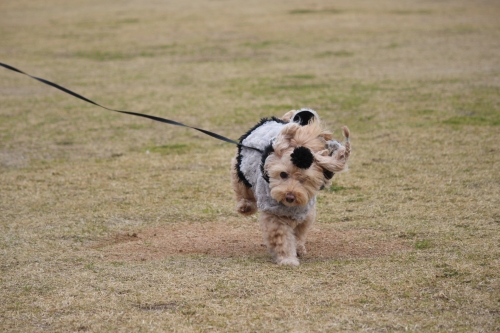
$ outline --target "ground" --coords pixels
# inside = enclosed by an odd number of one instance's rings
[[[341,140],[341,125],[349,125],[353,149],[349,172],[335,175],[333,185],[319,194],[318,219],[309,238],[309,252],[297,268],[274,266],[263,244],[255,217],[241,217],[235,212],[229,177],[230,162],[236,147],[193,131],[107,111],[83,102],[22,75],[0,68],[0,331],[51,331],[310,332],[352,331],[491,332],[500,330],[500,145],[500,4],[496,1],[411,1],[407,0],[343,1],[157,1],[124,2],[120,1],[4,0],[0,5],[0,61],[60,84],[106,106],[166,117],[237,139],[262,117],[279,116],[292,109],[307,107],[317,110],[327,127]]]

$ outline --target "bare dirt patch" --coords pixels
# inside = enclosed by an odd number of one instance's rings
[[[267,251],[262,239],[257,225],[248,225],[236,226],[231,224],[219,222],[202,224],[194,223],[181,223],[160,227],[151,228],[127,234],[116,234],[100,241],[94,248],[104,251],[107,260],[143,261],[160,259],[166,256],[177,255],[191,255],[196,254],[223,257],[242,257],[267,255]],[[403,251],[407,248],[400,239],[387,239],[382,232],[371,230],[361,229],[345,231],[339,231],[329,226],[319,225],[313,227],[308,236],[306,261],[322,258],[338,259],[363,258],[385,256],[397,251]]]

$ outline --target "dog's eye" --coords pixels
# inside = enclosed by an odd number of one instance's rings
[[[286,172],[282,172],[281,171],[280,176],[282,179],[287,179],[288,178],[288,174]]]

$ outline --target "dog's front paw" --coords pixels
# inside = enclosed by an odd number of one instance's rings
[[[257,212],[257,206],[255,202],[244,199],[241,199],[237,204],[236,208],[238,213],[242,214],[243,215],[249,215],[253,214]]]
[[[299,264],[299,260],[296,258],[292,257],[289,257],[285,258],[277,258],[276,260],[276,264],[281,265],[298,266]]]
[[[298,257],[302,257],[306,255],[307,253],[307,251],[305,245],[302,244],[298,244],[297,247],[297,253]]]

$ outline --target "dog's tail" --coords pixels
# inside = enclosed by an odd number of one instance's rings
[[[345,149],[345,157],[348,158],[350,154],[351,150],[350,139],[350,132],[347,126],[343,126],[342,130],[343,130],[344,137],[346,138]]]

